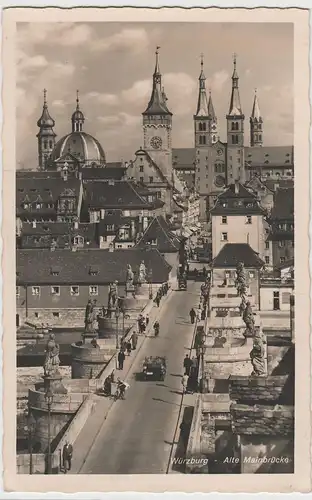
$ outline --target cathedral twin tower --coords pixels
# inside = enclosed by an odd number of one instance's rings
[[[203,68],[203,55],[201,58],[201,70],[199,78],[199,91],[197,109],[194,117],[195,139],[195,147],[198,148],[214,145],[219,139],[217,118],[212,101],[211,91],[209,91],[209,97],[207,100],[206,79]],[[229,111],[226,117],[227,121],[227,141],[228,145],[244,146],[244,121],[245,117],[241,107],[238,83],[239,79],[236,66],[236,57],[234,54],[234,66],[232,78],[232,90]],[[260,112],[258,100],[256,90],[250,120],[250,146],[262,146],[263,142],[263,132],[262,127],[263,121]]]

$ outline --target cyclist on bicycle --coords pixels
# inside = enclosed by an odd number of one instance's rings
[[[119,399],[125,399],[125,391],[129,388],[129,384],[128,384],[120,379],[118,377],[117,384],[117,388],[118,392],[117,394]]]

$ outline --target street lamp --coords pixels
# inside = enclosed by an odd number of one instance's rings
[[[149,299],[150,301],[153,297],[152,282],[152,271],[151,268],[148,274],[148,278],[149,292]]]
[[[52,389],[48,388],[45,394],[45,400],[47,404],[48,410],[48,446],[47,467],[47,474],[52,474],[51,453],[51,408],[53,401],[53,394]]]
[[[29,404],[28,405],[28,406],[25,413],[26,413],[27,425],[24,426],[24,430],[28,433],[28,449],[30,458],[29,465],[29,474],[33,474],[33,436],[35,431],[36,421],[31,411]]]
[[[116,326],[116,349],[119,349],[119,345],[118,326],[118,322],[120,314],[120,310],[118,306],[117,306],[115,310]]]

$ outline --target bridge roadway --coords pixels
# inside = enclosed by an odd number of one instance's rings
[[[181,376],[183,372],[183,359],[191,346],[194,328],[190,323],[189,310],[199,303],[200,283],[189,282],[188,291],[174,291],[164,306],[160,316],[160,334],[159,338],[147,337],[131,368],[127,379],[130,385],[124,401],[118,401],[114,404],[91,449],[79,473],[84,474],[113,474],[166,473],[175,432],[178,420],[181,403]],[[136,380],[136,373],[141,371],[144,359],[148,355],[165,355],[167,359],[167,374],[164,382]]]

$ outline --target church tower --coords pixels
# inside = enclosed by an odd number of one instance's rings
[[[162,83],[162,76],[159,67],[159,47],[156,48],[156,59],[155,68],[153,76],[153,84],[151,96],[146,110],[142,113],[143,119],[144,148],[159,167],[170,183],[172,179],[172,115],[167,106],[167,98]]]
[[[260,111],[257,94],[257,90],[255,90],[255,94],[254,99],[252,111],[250,119],[250,146],[254,147],[255,146],[263,146],[263,121],[261,116]]]
[[[211,91],[209,94],[209,100],[207,100],[206,85],[206,79],[203,68],[203,54],[201,57],[201,71],[199,77],[199,91],[197,109],[194,118],[195,146],[197,148],[202,148],[213,145],[217,141],[217,120],[214,109],[211,95]]]
[[[40,129],[37,135],[38,143],[38,161],[39,169],[43,169],[47,168],[47,163],[50,156],[54,148],[56,135],[53,129],[55,125],[55,121],[51,117],[48,110],[47,99],[47,92],[44,88],[44,99],[43,108],[41,116],[37,122],[37,125]]]
[[[239,79],[236,67],[236,56],[235,54],[233,62],[234,66],[232,78],[232,87],[229,111],[228,115],[226,116],[227,120],[227,183],[231,184],[236,181],[243,183],[246,181],[246,176],[244,164],[244,121],[245,117],[241,107],[239,91],[239,84],[238,86]]]

